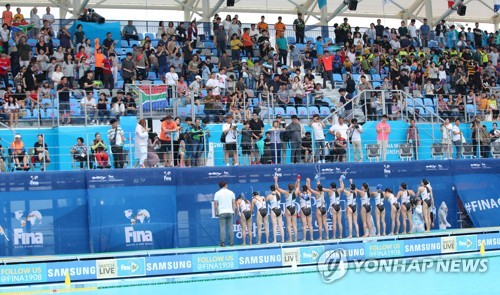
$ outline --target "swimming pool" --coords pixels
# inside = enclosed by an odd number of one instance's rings
[[[439,256],[427,258],[427,262],[434,261],[436,264],[439,259],[449,259],[455,261],[464,261],[477,262],[482,258],[488,269],[484,272],[445,272],[433,266],[424,272],[395,272],[391,273],[375,271],[374,265],[369,264],[357,270],[355,264],[349,262],[349,269],[343,278],[330,284],[324,283],[316,266],[264,270],[227,273],[187,275],[183,276],[136,279],[128,279],[82,283],[74,283],[69,286],[62,284],[27,286],[1,288],[0,292],[5,295],[24,294],[70,293],[135,295],[140,294],[163,294],[172,292],[179,295],[196,294],[233,294],[247,291],[253,293],[271,292],[275,294],[305,294],[313,292],[330,292],[334,291],[339,294],[363,294],[360,292],[369,292],[368,294],[384,294],[401,292],[405,294],[498,294],[496,280],[500,275],[500,251],[492,251],[482,255],[476,253],[459,255]],[[418,259],[420,266],[424,262]]]

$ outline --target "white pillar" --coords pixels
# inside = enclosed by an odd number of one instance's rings
[[[432,0],[426,0],[425,5],[425,10],[427,21],[428,19],[428,24],[433,27],[434,26],[433,19],[432,2]]]

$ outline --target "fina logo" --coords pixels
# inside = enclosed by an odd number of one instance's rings
[[[163,180],[166,181],[172,181],[171,171],[164,171],[163,175],[164,173]]]
[[[138,221],[142,224],[150,222],[150,213],[145,209],[139,209],[135,215],[133,209],[128,209],[124,211],[125,217],[130,221],[132,226],[128,226],[124,228],[125,234],[125,243],[127,244],[152,243],[153,241],[153,236],[151,231],[138,231],[140,230],[135,231],[133,227]]]
[[[275,171],[274,176],[277,177],[281,177],[283,176],[282,171],[282,169],[280,168],[274,168]]]
[[[384,174],[391,174],[391,169],[389,168],[391,168],[389,164],[384,164],[384,171],[383,169]]]
[[[334,173],[337,170],[335,169],[341,170],[337,168],[336,169],[330,168],[322,168],[321,171],[321,173],[328,174]]]
[[[32,176],[34,175],[30,176],[30,180],[29,185],[32,186],[39,186],[38,176]]]
[[[106,180],[106,176],[92,176],[92,180],[96,180],[101,181]]]
[[[208,175],[211,176],[217,176],[215,177],[220,176],[223,174],[219,172],[209,172]]]
[[[473,169],[477,169],[481,168],[481,164],[470,164],[470,167]]]
[[[426,165],[426,169],[429,170],[436,170],[437,166],[435,165]]]
[[[14,245],[30,246],[35,245],[43,245],[43,234],[39,232],[35,232],[25,233],[22,228],[26,226],[28,222],[31,226],[37,225],[35,224],[41,225],[43,216],[40,211],[36,210],[30,211],[26,217],[23,210],[19,210],[14,212],[15,218],[20,222],[21,228],[14,228]]]

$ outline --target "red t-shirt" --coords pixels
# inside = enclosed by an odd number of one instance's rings
[[[333,61],[333,55],[329,55],[328,57],[323,56],[322,59],[323,64],[325,72],[326,71],[332,71],[333,69],[333,65],[332,67]]]
[[[10,59],[8,58],[0,58],[0,74],[3,75],[8,74],[10,66],[11,66]]]

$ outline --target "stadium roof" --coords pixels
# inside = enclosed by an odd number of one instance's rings
[[[228,7],[225,0],[89,0],[49,0],[49,5],[67,7],[69,11],[85,5],[90,8],[103,9],[177,10],[186,12],[186,17],[194,12],[198,17],[205,16],[209,20],[214,12],[251,13],[262,13],[295,14],[299,9],[309,17],[309,21],[320,22],[321,14],[318,4],[318,0],[235,0],[235,7]],[[476,22],[493,24],[498,21],[498,16],[493,9],[495,0],[455,0],[468,7],[465,16],[458,16],[456,10],[452,11],[448,10],[448,0],[358,0],[357,11],[349,11],[346,4],[354,0],[326,0],[327,14],[326,19],[330,20],[337,16],[379,18],[407,19],[414,18],[421,20],[426,17],[434,23],[440,19],[447,11],[449,12],[448,21],[469,23]],[[27,0],[22,6],[29,6],[34,5],[43,7],[48,4],[47,0]],[[68,19],[72,15],[66,15]],[[321,4],[324,0],[319,0]],[[432,8],[428,8],[429,3]],[[207,4],[208,8],[203,6]]]

